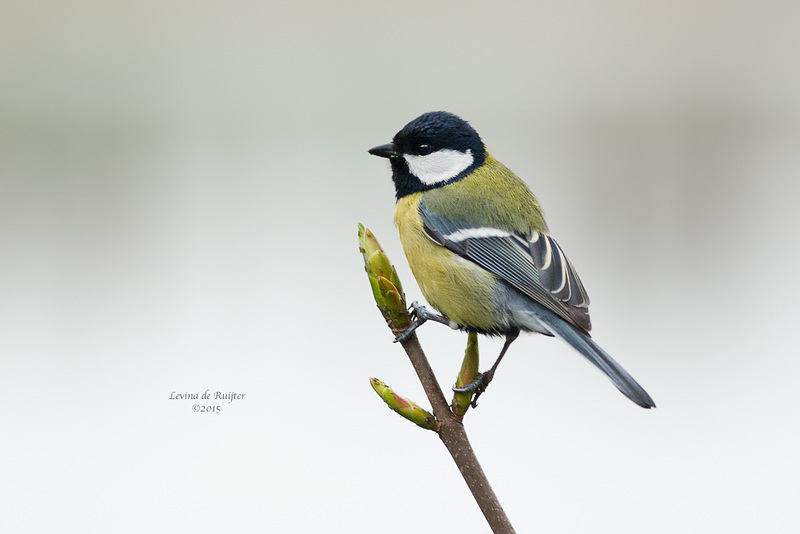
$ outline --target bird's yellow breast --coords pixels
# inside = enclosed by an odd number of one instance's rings
[[[431,305],[459,325],[487,331],[495,329],[498,325],[494,303],[495,293],[494,288],[497,283],[495,275],[439,245],[430,239],[425,232],[419,212],[419,204],[423,193],[415,193],[399,199],[396,207],[394,217],[407,260],[425,298]]]

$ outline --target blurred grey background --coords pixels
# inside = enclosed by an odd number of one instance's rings
[[[639,410],[569,348],[551,339],[527,335],[515,344],[478,409],[465,420],[477,454],[518,532],[792,532],[800,527],[797,307],[800,168],[800,5],[796,2],[275,2],[3,2],[0,36],[0,385],[2,396],[0,529],[7,532],[166,532],[489,532],[449,456],[436,438],[389,412],[368,386],[372,375],[426,405],[410,365],[374,307],[357,249],[356,222],[373,229],[400,271],[410,300],[421,298],[392,227],[393,193],[387,162],[366,154],[422,112],[444,109],[470,120],[495,155],[529,183],[548,213],[549,224],[590,290],[595,338],[643,384],[659,404],[655,411]],[[419,334],[444,388],[454,381],[467,336],[431,324]],[[169,400],[170,394],[208,390],[246,394],[216,414],[192,413],[191,401]],[[500,342],[481,341],[486,367]]]

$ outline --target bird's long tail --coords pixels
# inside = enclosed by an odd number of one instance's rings
[[[617,388],[632,401],[643,408],[655,408],[655,403],[649,395],[625,370],[592,339],[557,315],[549,310],[537,305],[536,309],[532,310],[529,308],[522,312],[514,313],[516,319],[524,324],[527,321],[537,321],[545,326],[554,335],[570,345],[608,376]],[[531,330],[536,330],[541,325],[532,323]]]

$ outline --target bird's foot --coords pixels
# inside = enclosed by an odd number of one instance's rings
[[[409,339],[416,329],[427,321],[432,320],[449,326],[451,322],[448,318],[430,311],[424,306],[420,305],[416,300],[410,306],[409,311],[412,317],[412,325],[396,337],[394,342],[401,342]]]
[[[494,372],[492,369],[483,373],[479,373],[473,381],[462,387],[453,386],[452,390],[457,393],[473,393],[474,395],[470,403],[473,408],[477,408],[477,400],[486,389],[493,378]]]

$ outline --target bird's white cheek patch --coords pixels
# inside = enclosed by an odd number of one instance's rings
[[[423,183],[427,185],[432,185],[452,179],[473,164],[474,158],[470,149],[465,152],[448,149],[443,149],[423,156],[406,154],[403,155],[409,167],[409,171]]]

